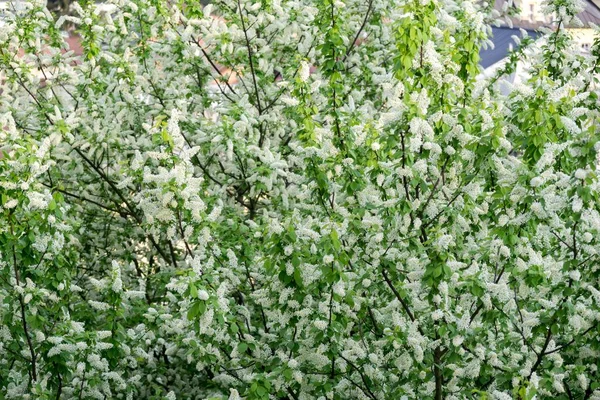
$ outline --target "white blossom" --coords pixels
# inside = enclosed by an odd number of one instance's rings
[[[209,295],[207,291],[203,290],[199,290],[198,293],[198,298],[203,301],[205,301],[209,299]]]

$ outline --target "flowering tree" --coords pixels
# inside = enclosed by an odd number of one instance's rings
[[[225,0],[202,9],[196,2],[166,2],[158,0],[115,0],[114,13],[98,13],[95,4],[74,5],[75,17],[54,18],[39,1],[13,3],[0,28],[0,196],[0,398],[5,399],[188,399],[534,399],[600,399],[600,266],[598,257],[600,228],[596,74],[600,68],[600,42],[586,56],[570,53],[570,36],[561,29],[580,9],[573,0],[554,0],[546,10],[557,18],[557,29],[535,43],[526,39],[497,77],[479,80],[478,54],[495,16],[479,3],[459,0],[278,1]],[[504,97],[496,88],[501,77],[526,58],[531,78]],[[84,51],[80,57],[66,50],[61,25],[76,24]]]

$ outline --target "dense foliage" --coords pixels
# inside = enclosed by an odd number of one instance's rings
[[[55,20],[40,1],[11,2],[0,27],[0,303],[0,399],[465,399],[600,399],[600,202],[597,80],[600,42],[586,55],[574,54],[566,25],[581,7],[572,0],[555,0],[546,7],[556,19],[556,28],[537,41],[524,40],[501,71],[490,79],[480,79],[479,54],[496,16],[487,5],[467,0],[258,0],[224,0],[202,9],[197,2],[150,0],[113,0],[114,11],[99,13],[96,4],[73,5],[73,15]],[[80,57],[66,50],[63,25],[76,26],[84,49]],[[522,60],[529,75],[507,93],[503,78]]]

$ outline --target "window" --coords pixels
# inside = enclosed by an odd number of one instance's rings
[[[530,12],[530,22],[534,22],[535,20],[535,15],[534,10],[535,12],[535,8],[534,4],[530,4],[529,6]]]

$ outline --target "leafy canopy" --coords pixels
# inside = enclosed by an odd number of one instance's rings
[[[525,40],[493,78],[480,78],[479,53],[495,17],[488,6],[466,0],[294,0],[224,0],[202,9],[197,2],[150,0],[113,0],[106,5],[74,4],[73,15],[55,20],[40,1],[10,2],[0,25],[0,321],[0,399],[379,399],[600,399],[600,263],[600,205],[597,80],[600,43],[586,55],[573,53],[567,26],[582,6],[573,0],[555,0],[546,6],[556,21],[556,29],[537,41]],[[76,26],[83,54],[68,52],[63,25]],[[504,96],[505,78],[519,61],[528,73]]]

